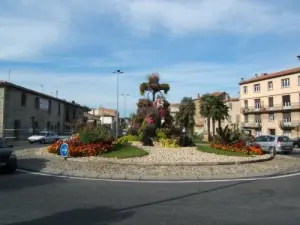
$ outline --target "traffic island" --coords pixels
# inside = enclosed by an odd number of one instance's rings
[[[247,159],[248,163],[240,161],[215,162],[195,162],[191,163],[185,162],[169,164],[156,163],[148,164],[140,162],[130,162],[131,159],[116,160],[97,157],[69,158],[65,160],[59,155],[48,154],[46,147],[38,149],[29,149],[16,152],[19,160],[19,168],[25,170],[50,174],[67,176],[115,180],[191,180],[214,179],[227,179],[266,176],[294,171],[298,169],[300,159],[286,156],[278,156],[272,160],[268,160],[270,156],[262,158],[260,162]],[[141,159],[148,156],[140,157]]]

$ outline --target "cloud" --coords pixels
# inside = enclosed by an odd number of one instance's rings
[[[288,31],[300,30],[297,22],[300,18],[300,15],[296,12],[279,7],[278,9],[270,2],[265,2],[253,0],[192,0],[188,1],[178,0],[153,0],[149,1],[145,0],[117,1],[123,6],[115,8],[121,16],[125,24],[127,23],[131,28],[140,32],[156,32],[160,28],[161,32],[167,31],[177,35],[187,35],[193,33],[202,33],[208,31],[220,32],[220,31],[238,34],[244,34],[279,33],[283,34]]]

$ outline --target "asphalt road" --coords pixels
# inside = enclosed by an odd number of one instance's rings
[[[171,184],[137,183],[125,183],[81,180],[75,180],[17,173],[18,174],[0,176],[0,224],[13,225],[21,224],[26,225],[53,225],[61,224],[74,225],[92,225],[96,224],[107,225],[113,225],[118,224],[127,225],[192,225],[201,224],[208,225],[212,224],[231,225],[252,225],[261,224],[265,225],[300,224],[300,194],[299,190],[300,176],[281,179],[243,182],[217,183]]]

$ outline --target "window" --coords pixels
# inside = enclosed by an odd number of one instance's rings
[[[275,118],[275,117],[274,113],[270,113],[269,116],[269,122],[274,122]]]
[[[284,78],[286,79],[282,79],[281,82],[282,87],[285,88],[290,86],[290,79],[288,78]]]
[[[256,124],[260,124],[261,122],[261,115],[255,115],[255,122]]]
[[[273,81],[269,81],[268,84],[268,90],[273,90]]]
[[[22,93],[21,98],[21,106],[26,106],[27,98],[26,94],[24,93]]]
[[[61,103],[58,103],[58,115],[60,115],[61,109]]]
[[[76,112],[74,108],[73,110],[73,119],[77,118],[76,117]]]
[[[254,100],[255,108],[256,109],[260,109],[261,108],[261,104],[260,99],[256,99]]]
[[[245,94],[249,93],[248,92],[248,87],[246,86],[243,87],[244,93]]]
[[[52,102],[50,99],[48,102],[49,106],[48,107],[48,113],[51,114]]]
[[[248,115],[245,115],[244,118],[244,122],[247,123],[248,123]]]
[[[291,106],[290,95],[284,95],[286,96],[282,96],[282,103],[284,108],[289,108]]]
[[[269,129],[270,136],[271,135],[276,135],[276,130],[274,129]]]
[[[245,109],[248,109],[248,100],[244,100]]]
[[[278,142],[288,142],[291,140],[289,139],[291,136],[291,131],[283,131],[283,137],[278,137]]]
[[[269,107],[270,108],[274,107],[273,101],[273,97],[269,97],[268,99],[268,103]]]
[[[300,85],[300,76],[298,76],[298,85]]]
[[[40,104],[39,97],[36,97],[35,100],[35,109],[39,109],[40,108]]]
[[[229,109],[232,109],[232,103],[229,103]]]
[[[260,92],[260,84],[254,84],[254,92]]]

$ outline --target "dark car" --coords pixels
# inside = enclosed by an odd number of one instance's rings
[[[5,139],[4,139],[0,137],[0,170],[1,172],[5,171],[10,172],[15,172],[17,168],[17,159],[15,154],[13,150],[12,149],[13,145],[8,145]]]
[[[294,147],[295,148],[299,148],[300,146],[300,138],[295,138],[297,139],[292,139]]]

